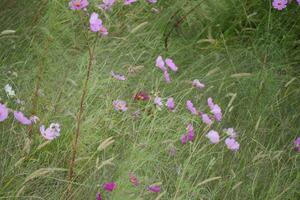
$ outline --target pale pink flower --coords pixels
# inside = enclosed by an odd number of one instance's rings
[[[116,73],[113,71],[111,71],[111,73],[112,77],[118,80],[122,81],[126,80],[126,77],[123,75]]]
[[[138,0],[124,0],[124,5],[129,5],[137,1]]]
[[[211,142],[211,143],[215,144],[219,143],[220,139],[218,132],[217,132],[213,130],[212,130],[208,132],[206,136]]]
[[[147,0],[148,2],[153,4],[158,2],[156,1],[158,0]]]
[[[129,179],[132,184],[132,185],[137,186],[139,185],[139,181],[137,177],[131,173],[129,173]]]
[[[60,125],[57,123],[51,123],[49,127],[50,128],[45,129],[45,127],[43,124],[40,128],[40,132],[43,137],[47,140],[53,140],[58,137],[60,136]]]
[[[103,3],[99,5],[99,8],[102,8],[104,10],[110,10],[113,5],[115,2],[115,0],[104,0],[102,1]]]
[[[161,69],[162,71],[166,71],[168,69],[165,67],[165,63],[162,57],[163,56],[158,56],[156,60],[156,65],[155,63],[156,67],[157,67]]]
[[[215,117],[216,121],[221,121],[222,117],[222,112],[220,107],[218,106],[220,105],[215,104],[212,99],[212,98],[209,97],[207,101],[212,114],[214,114],[214,119]]]
[[[197,113],[197,111],[193,104],[191,100],[189,100],[186,102],[186,106],[189,111],[193,114],[196,115]]]
[[[231,151],[235,151],[239,150],[240,144],[233,138],[230,137],[225,139],[225,143],[228,149],[233,150]]]
[[[14,115],[15,119],[21,123],[21,124],[26,125],[31,125],[32,123],[33,122],[22,113],[23,112],[18,111],[14,111]]]
[[[167,70],[163,72],[164,77],[166,82],[169,83],[171,82],[170,76]]]
[[[157,96],[156,96],[154,100],[154,104],[159,107],[161,107],[159,108],[163,107],[163,105],[161,97]]]
[[[201,118],[203,122],[204,123],[208,125],[208,126],[212,125],[213,122],[208,115],[204,113],[200,113]]]
[[[168,58],[165,60],[165,62],[170,69],[175,72],[177,72],[178,68],[175,64],[172,59]]]
[[[71,0],[69,3],[70,9],[75,10],[80,10],[86,8],[89,4],[88,0]]]
[[[125,112],[127,109],[127,103],[125,101],[119,100],[115,100],[114,102],[113,100],[113,105],[115,110],[118,111],[120,111]]]
[[[192,141],[194,140],[195,134],[192,124],[188,124],[187,128],[188,132],[187,134],[189,141],[193,142]]]
[[[286,1],[288,0],[273,0],[273,3],[272,4],[274,8],[278,10],[282,10],[287,7],[288,2]]]
[[[102,26],[102,20],[98,18],[98,14],[94,12],[93,12],[90,17],[89,23],[90,21],[90,27],[91,31],[95,32],[99,32]]]
[[[205,87],[206,86],[197,79],[195,79],[194,81],[193,79],[192,86],[200,89],[201,89]]]
[[[6,106],[5,105],[0,103],[0,122],[1,122],[7,119],[8,118],[8,114],[9,112]]]
[[[300,137],[297,137],[294,142],[294,148],[296,152],[300,153]]]
[[[236,138],[237,136],[237,132],[232,128],[226,128],[222,130],[228,135],[228,136],[232,138]]]
[[[169,99],[168,97],[167,103],[168,104],[166,104],[169,110],[174,111],[175,107],[175,103],[173,98],[171,96]]]

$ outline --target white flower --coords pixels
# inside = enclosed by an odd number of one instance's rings
[[[9,84],[8,84],[6,85],[5,85],[4,89],[6,93],[9,97],[14,97],[15,96],[15,92]]]

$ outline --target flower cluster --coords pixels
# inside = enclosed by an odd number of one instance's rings
[[[272,5],[275,9],[280,10],[282,10],[286,8],[288,4],[289,3],[292,1],[284,0],[273,0]],[[296,0],[296,1],[300,7],[300,0]]]
[[[167,57],[164,61],[162,57],[163,56],[158,56],[156,60],[156,65],[155,63],[156,67],[157,67],[162,70],[163,74],[164,77],[166,82],[169,83],[171,82],[170,73],[169,75],[168,69],[170,69],[174,72],[177,72],[178,71],[178,67],[175,64],[172,59],[168,58]],[[167,66],[167,67],[165,66],[166,64]]]

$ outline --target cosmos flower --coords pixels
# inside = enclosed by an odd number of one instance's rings
[[[60,125],[57,123],[51,123],[49,127],[50,128],[45,129],[45,127],[43,124],[40,128],[40,132],[43,137],[47,140],[53,140],[58,137],[60,136]]]
[[[138,0],[124,0],[124,5],[129,5],[137,1]]]
[[[288,4],[287,0],[273,0],[273,3],[272,4],[274,8],[278,10],[282,10],[287,7],[287,2]]]
[[[163,56],[158,56],[156,60],[156,65],[155,63],[156,67],[157,67],[161,69],[162,71],[166,71],[168,69],[165,67],[165,63],[162,57]]]
[[[126,80],[126,77],[124,75],[118,74],[113,71],[111,71],[111,73],[112,77],[118,80],[122,81]]]
[[[125,112],[127,109],[127,103],[125,101],[119,100],[114,100],[113,103],[114,108],[116,111],[120,111]]]
[[[139,91],[141,92],[137,92],[134,97],[134,100],[138,100],[147,101],[151,98],[150,97],[146,92]]]
[[[156,1],[158,0],[147,0],[148,2],[153,4],[158,2]]]
[[[233,150],[231,151],[235,151],[239,150],[240,144],[233,138],[230,137],[225,139],[225,143],[228,149]]]
[[[188,135],[184,134],[181,136],[181,142],[182,144],[186,144],[188,139]]]
[[[149,191],[155,193],[159,193],[161,190],[160,186],[154,185],[150,185],[148,188]]]
[[[216,121],[221,121],[222,117],[222,112],[220,107],[218,106],[220,105],[215,104],[210,96],[207,101],[212,114],[214,114],[214,119],[215,117]]]
[[[208,125],[208,126],[212,125],[213,122],[208,115],[204,113],[200,113],[201,118],[203,122],[204,123]]]
[[[297,137],[294,142],[294,148],[296,152],[300,153],[300,137]]]
[[[197,111],[193,104],[191,100],[189,100],[186,102],[186,106],[189,111],[193,114],[196,115],[197,113]]]
[[[6,106],[5,105],[0,103],[0,122],[1,122],[7,119],[8,118],[8,114],[9,112]]]
[[[218,132],[217,132],[213,130],[212,130],[208,132],[206,136],[211,142],[211,143],[215,144],[219,143],[220,139]]]
[[[21,123],[21,124],[26,125],[30,125],[32,124],[32,120],[31,120],[25,116],[22,112],[18,111],[14,111],[14,115],[15,119]]]
[[[101,193],[99,191],[96,196],[96,200],[103,200],[102,197]]]
[[[165,60],[165,62],[170,69],[175,72],[177,72],[178,68],[175,64],[172,59],[168,58]]]
[[[131,173],[129,173],[129,179],[132,184],[132,185],[137,186],[139,185],[139,182],[136,176]]]
[[[237,132],[232,128],[226,128],[222,130],[228,135],[228,136],[232,138],[236,138],[237,136]]]
[[[206,86],[197,79],[195,79],[194,81],[193,79],[192,85],[193,87],[201,89],[205,87]]]
[[[109,192],[111,192],[116,189],[117,185],[115,182],[108,182],[103,184],[103,189]]]
[[[163,72],[164,77],[166,82],[169,83],[171,82],[170,76],[167,70]]]
[[[80,10],[86,8],[89,4],[88,0],[71,0],[69,3],[70,9],[75,10]]]
[[[99,5],[99,8],[102,8],[104,10],[110,10],[113,5],[115,2],[115,0],[103,0],[103,3]]]
[[[16,96],[15,95],[15,91],[13,90],[11,85],[7,84],[8,85],[5,85],[4,89],[7,95],[7,96],[12,97]]]
[[[103,20],[99,19],[99,15],[97,13],[93,12],[91,15],[89,20],[90,24],[90,28],[92,32],[99,32],[103,35],[107,35],[108,33],[107,29],[102,25],[102,21]]]
[[[194,130],[192,124],[188,124],[187,128],[188,132],[187,134],[188,138],[188,140],[192,142],[194,139],[195,135]]]
[[[169,99],[168,97],[167,103],[168,104],[166,104],[169,110],[173,111],[175,108],[175,103],[173,98],[171,96]]]
[[[163,105],[161,97],[157,96],[156,96],[154,100],[154,104],[159,107],[161,107],[159,108],[163,107]]]

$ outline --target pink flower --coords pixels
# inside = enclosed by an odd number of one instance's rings
[[[287,7],[287,2],[288,4],[287,0],[273,0],[273,3],[272,4],[274,8],[278,10],[282,10]]]
[[[295,141],[294,142],[294,147],[296,148],[294,148],[296,152],[300,153],[300,137],[297,137]]]
[[[104,10],[110,10],[113,5],[115,2],[115,0],[103,0],[103,3],[99,5],[99,8],[102,8]]]
[[[93,12],[90,17],[89,23],[90,21],[90,27],[91,31],[95,32],[99,32],[102,26],[102,20],[98,18],[98,14],[94,12]]]
[[[111,192],[116,189],[117,185],[115,182],[108,182],[103,184],[103,189],[109,192]]]
[[[161,69],[162,71],[166,71],[168,69],[165,67],[165,63],[163,59],[162,60],[162,56],[158,56],[156,60],[156,65],[155,63],[156,67],[157,67]]]
[[[186,144],[188,139],[188,135],[184,134],[181,136],[181,142],[182,144]]]
[[[177,72],[178,68],[175,64],[172,59],[168,58],[165,60],[165,62],[170,69],[175,72]]]
[[[173,111],[175,108],[175,103],[173,98],[171,96],[169,99],[168,97],[167,103],[168,104],[166,104],[169,110]]]
[[[126,80],[126,77],[124,75],[118,74],[113,71],[111,71],[111,73],[112,77],[118,80],[122,81]]]
[[[200,113],[200,115],[202,119],[203,123],[207,124],[208,126],[212,125],[213,122],[208,115],[204,113]]]
[[[300,0],[297,0],[298,5],[300,6]]]
[[[115,110],[118,111],[120,111],[125,112],[127,109],[127,103],[125,101],[119,100],[115,100],[114,102],[113,100],[113,105]]]
[[[9,114],[7,107],[3,104],[0,103],[0,122],[1,122],[7,119],[8,117],[8,112]]]
[[[195,79],[194,81],[193,79],[192,86],[200,89],[201,89],[205,87],[206,86],[197,79]]]
[[[212,130],[208,132],[206,136],[211,142],[211,143],[215,144],[219,143],[220,139],[218,132],[217,132],[213,130]]]
[[[191,141],[191,143],[194,139],[195,135],[194,130],[192,124],[188,124],[187,128],[188,132],[187,136],[188,136],[189,141]]]
[[[148,190],[151,192],[155,193],[159,193],[161,190],[160,186],[154,185],[152,185],[148,187]]]
[[[96,200],[103,200],[100,192],[98,192],[96,196]]]
[[[135,186],[138,186],[139,184],[139,182],[136,176],[130,173],[129,174],[129,179],[131,183]]]
[[[23,113],[18,111],[14,111],[14,116],[16,120],[20,122],[20,123],[24,125],[28,125],[32,124],[32,121],[26,117]]]
[[[228,149],[231,149],[229,150],[235,151],[239,150],[239,146],[240,146],[238,142],[233,138],[230,137],[225,139],[225,143]]]
[[[90,3],[86,0],[71,0],[69,3],[70,9],[75,10],[80,10],[86,8],[89,4]]]
[[[148,2],[153,4],[158,2],[156,1],[158,0],[148,0]]]
[[[162,97],[157,97],[159,96],[155,97],[154,102],[155,105],[161,108],[162,106],[163,108],[163,104],[161,98]]]
[[[220,107],[218,106],[220,105],[214,104],[214,103],[211,97],[209,97],[207,101],[208,103],[209,109],[210,107],[211,113],[215,114],[214,115],[214,119],[215,117],[216,121],[221,121],[222,117],[222,112]]]
[[[40,132],[43,137],[47,140],[53,140],[58,137],[60,136],[60,125],[57,123],[51,123],[49,127],[50,128],[45,129],[45,127],[43,124],[40,128]]]
[[[225,128],[227,129],[223,129],[223,130],[228,136],[232,138],[236,138],[237,136],[237,132],[232,128]]]
[[[166,82],[169,83],[171,82],[170,76],[167,70],[163,72],[164,77]]]
[[[138,0],[124,0],[124,5],[129,5],[137,1]]]
[[[197,113],[197,111],[193,104],[191,100],[189,100],[186,102],[186,106],[189,111],[193,114],[196,115]]]

